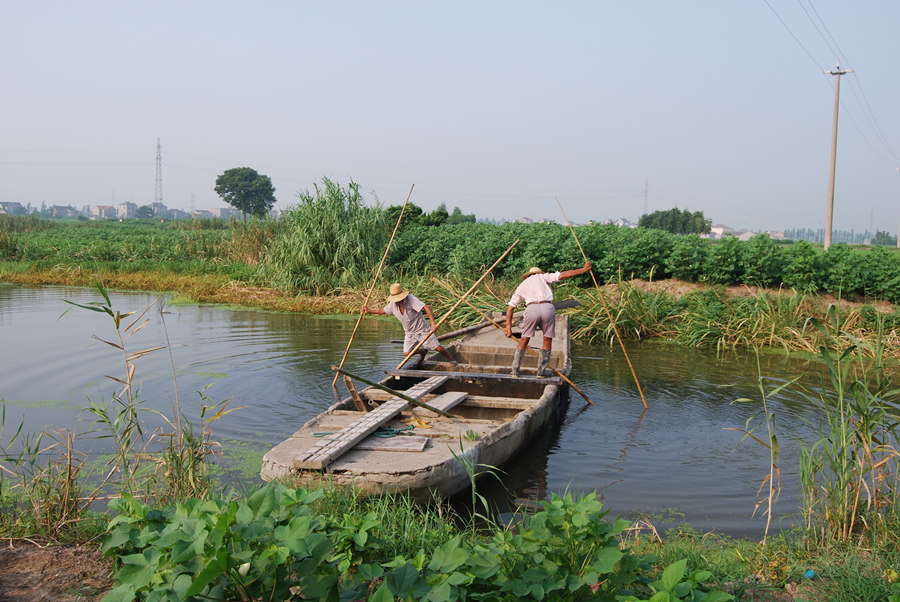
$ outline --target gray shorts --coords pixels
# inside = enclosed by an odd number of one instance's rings
[[[533,337],[538,326],[542,331],[544,337],[553,338],[555,334],[555,321],[556,311],[553,303],[535,303],[527,305],[522,322],[522,337],[529,338]]]
[[[417,334],[407,334],[404,339],[404,355],[406,355],[415,348],[426,333],[419,333]],[[419,348],[419,353],[423,350],[434,350],[441,345],[434,334],[431,334]]]

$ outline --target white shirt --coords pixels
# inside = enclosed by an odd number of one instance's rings
[[[509,306],[516,307],[524,301],[526,304],[538,301],[553,301],[553,294],[549,285],[560,280],[560,271],[552,273],[544,273],[534,274],[525,279],[516,289],[508,304]]]

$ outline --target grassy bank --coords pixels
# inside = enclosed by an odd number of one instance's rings
[[[556,298],[575,298],[582,304],[571,313],[573,339],[615,345],[616,333],[626,340],[663,339],[687,346],[723,349],[766,347],[815,354],[824,342],[822,332],[812,324],[822,322],[868,343],[871,348],[883,347],[883,357],[891,362],[900,359],[900,312],[891,304],[837,299],[833,297],[793,291],[687,283],[671,279],[655,282],[639,280],[613,282],[598,290],[567,282],[557,286]],[[174,295],[175,301],[231,305],[265,310],[319,314],[358,315],[369,288],[347,288],[324,295],[298,294],[275,288],[251,285],[222,274],[193,274],[159,270],[122,271],[120,266],[41,266],[0,261],[0,282],[37,286],[44,285],[90,286],[96,281],[111,289],[162,292]],[[406,276],[402,283],[433,306],[436,316],[443,316],[457,301],[441,283],[449,283],[457,291],[466,291],[471,284],[456,277]],[[482,311],[502,311],[517,282],[491,279],[473,293],[469,300]],[[446,322],[446,331],[481,320],[477,312],[461,304]],[[382,282],[369,304],[383,303],[388,283]]]

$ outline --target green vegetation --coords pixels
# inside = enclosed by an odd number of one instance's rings
[[[267,244],[266,252],[258,270],[258,278],[276,287],[292,291],[319,294],[350,287],[364,287],[367,279],[373,274],[383,254],[389,235],[389,227],[381,209],[364,206],[357,184],[351,182],[347,189],[325,178],[322,188],[316,187],[314,195],[306,193],[300,195],[300,202],[283,215],[272,238]]]
[[[656,211],[652,213],[643,215],[639,218],[638,227],[653,228],[676,234],[708,234],[711,229],[711,220],[705,218],[702,211],[689,212],[687,209],[680,211],[676,208],[665,211]]]

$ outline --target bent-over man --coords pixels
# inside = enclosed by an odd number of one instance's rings
[[[435,320],[431,307],[403,289],[399,283],[393,283],[389,289],[388,304],[382,308],[375,308],[363,307],[364,314],[387,315],[392,315],[399,320],[404,329],[404,356],[410,353],[424,337],[425,341],[416,352],[420,355],[419,362],[424,359],[427,350],[434,350],[442,354],[452,363],[456,363],[453,357],[445,348],[441,346],[437,338],[433,333],[429,334],[434,326]],[[428,316],[428,322],[424,319],[423,312]]]

